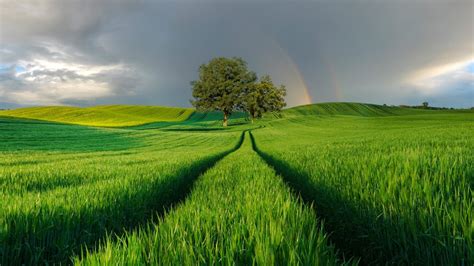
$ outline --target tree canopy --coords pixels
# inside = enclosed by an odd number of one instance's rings
[[[259,81],[255,72],[251,71],[247,68],[247,64],[243,59],[236,57],[231,58],[219,57],[213,59],[199,67],[199,79],[191,82],[193,89],[193,94],[194,100],[190,101],[198,110],[205,111],[219,111],[223,112],[223,126],[227,126],[230,115],[236,111],[246,111],[252,120],[261,117],[263,113],[271,111],[278,111],[286,105],[284,98],[286,91],[284,86],[276,87],[272,82],[270,76],[265,75]]]
[[[265,75],[261,77],[259,82],[255,84],[251,87],[244,93],[243,100],[243,108],[249,115],[252,122],[256,118],[260,118],[263,114],[267,112],[278,111],[287,105],[286,104],[284,98],[286,95],[286,91],[285,86],[276,87],[273,83],[269,75]]]

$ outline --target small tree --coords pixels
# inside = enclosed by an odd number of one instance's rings
[[[244,94],[243,99],[243,103],[242,108],[248,113],[252,123],[253,123],[254,119],[262,117],[263,113],[274,111],[278,111],[282,109],[286,104],[284,98],[286,95],[286,90],[284,86],[276,87],[273,83],[269,75],[264,75],[266,76],[261,77],[259,82],[252,86],[248,87]]]
[[[423,108],[428,108],[429,104],[429,103],[425,101],[425,102],[422,103]]]
[[[227,126],[229,117],[233,112],[242,107],[242,95],[257,79],[256,74],[247,69],[247,64],[243,59],[235,57],[229,58],[220,57],[211,60],[208,64],[204,64],[199,67],[199,79],[191,82],[193,89],[193,96],[195,99],[190,102],[199,110],[208,111],[223,111],[223,127]]]

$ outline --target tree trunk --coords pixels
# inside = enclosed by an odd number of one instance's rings
[[[228,113],[226,112],[224,112],[223,125],[223,127],[227,127],[228,125]]]

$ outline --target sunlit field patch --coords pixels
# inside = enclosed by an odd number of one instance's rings
[[[104,106],[98,106],[81,108],[79,107],[55,106],[37,107],[22,108],[13,110],[6,110],[0,111],[0,116],[34,119],[72,124],[107,127],[118,127],[131,126],[161,121],[172,122],[185,120],[195,111],[190,108],[162,107],[158,106],[110,105]]]

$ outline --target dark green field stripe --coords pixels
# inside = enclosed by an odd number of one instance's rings
[[[156,189],[145,193],[139,193],[123,198],[119,198],[100,209],[90,209],[78,211],[71,216],[65,216],[63,211],[71,211],[44,207],[38,207],[38,213],[30,214],[14,213],[2,218],[8,230],[0,232],[0,265],[37,265],[61,263],[65,264],[70,263],[69,257],[81,251],[81,247],[85,247],[89,250],[95,250],[100,240],[108,234],[122,235],[126,232],[146,223],[153,217],[161,216],[169,209],[187,197],[191,190],[196,179],[227,155],[239,149],[244,139],[244,133],[242,133],[238,142],[232,149],[214,156],[209,157],[197,162],[189,167],[181,169],[176,177],[156,182]]]

